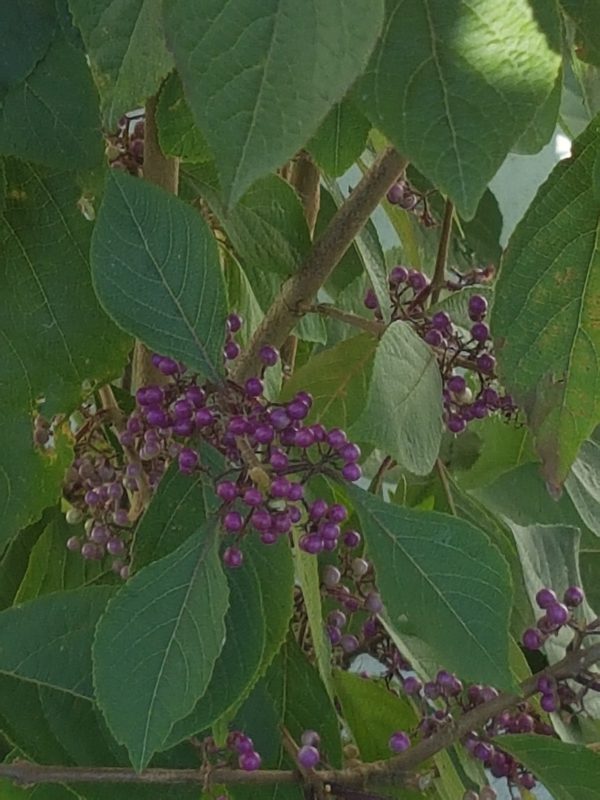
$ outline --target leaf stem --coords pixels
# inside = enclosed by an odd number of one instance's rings
[[[378,337],[382,334],[385,329],[385,324],[377,321],[367,319],[351,312],[347,312],[332,305],[323,303],[306,306],[306,313],[317,313],[330,318],[335,319],[368,332]]]
[[[445,282],[445,277],[449,248],[451,238],[454,207],[453,203],[448,199],[446,201],[444,214],[438,249],[432,281],[430,298],[432,304],[437,303],[442,288]]]
[[[255,332],[248,347],[238,359],[233,377],[236,382],[241,383],[258,372],[260,362],[258,354],[263,345],[270,344],[280,347],[299,320],[304,315],[306,306],[312,304],[319,289],[328,278],[358,233],[365,224],[381,199],[405,167],[407,163],[394,148],[388,148],[380,156],[336,213],[327,228],[317,240],[296,273],[283,284],[278,295]]]
[[[446,468],[441,459],[439,457],[436,461],[436,471],[437,471],[450,509],[453,515],[457,517],[457,510],[449,483]]]

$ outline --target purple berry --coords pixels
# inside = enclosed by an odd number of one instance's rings
[[[542,646],[543,642],[543,638],[541,633],[537,629],[529,628],[523,634],[522,638],[522,642],[525,647],[530,650],[538,650]]]
[[[570,613],[567,607],[561,603],[555,603],[546,608],[546,617],[550,624],[554,626],[560,626],[566,623],[569,619]]]
[[[347,480],[351,482],[357,481],[362,476],[362,471],[360,467],[355,463],[350,462],[345,464],[341,471],[342,476]]]
[[[287,498],[290,490],[290,482],[284,477],[279,477],[272,481],[270,488],[270,492],[273,497],[278,498]]]
[[[328,505],[326,501],[322,499],[318,499],[311,503],[308,509],[309,516],[312,521],[317,521],[324,517],[328,510]]]
[[[304,449],[309,447],[313,445],[315,441],[314,433],[312,432],[311,428],[302,428],[296,432],[294,439],[294,444],[299,447]]]
[[[274,449],[271,454],[269,460],[270,464],[276,472],[280,472],[285,471],[288,467],[289,461],[287,456],[282,450]]]
[[[395,205],[399,203],[402,199],[404,195],[404,189],[401,184],[395,183],[390,188],[386,194],[386,197],[389,203]]]
[[[198,427],[205,427],[209,426],[213,424],[215,420],[215,416],[213,411],[207,408],[200,408],[195,414],[195,422]]]
[[[80,550],[81,546],[81,542],[79,538],[74,535],[67,540],[66,545],[67,549],[71,551],[76,551]]]
[[[258,444],[268,444],[273,441],[275,435],[274,430],[272,426],[267,424],[263,424],[256,427],[254,434],[254,438]]]
[[[437,312],[432,316],[431,321],[432,327],[437,330],[443,332],[447,331],[451,326],[451,319],[447,313],[443,312]]]
[[[488,307],[487,301],[483,296],[477,295],[473,295],[469,298],[468,311],[471,320],[476,321],[478,320],[486,314]]]
[[[491,373],[494,371],[496,363],[495,357],[487,353],[483,353],[477,357],[477,366],[480,371],[487,374]]]
[[[299,545],[302,550],[312,555],[315,555],[323,551],[323,541],[320,536],[311,534],[304,534],[299,541]]]
[[[339,449],[346,444],[348,440],[345,432],[338,428],[332,428],[327,435],[327,441],[329,445],[335,449]]]
[[[347,518],[348,514],[346,507],[341,504],[332,504],[329,508],[327,512],[327,516],[329,520],[335,523],[339,523],[343,522]]]
[[[125,550],[125,545],[121,538],[113,537],[108,540],[106,547],[109,554],[114,556],[118,556],[123,554]]]
[[[417,678],[413,676],[410,676],[404,679],[403,687],[406,694],[410,695],[414,695],[419,694],[423,686],[421,681]]]
[[[320,755],[318,750],[314,746],[308,745],[303,745],[300,749],[297,755],[297,762],[299,766],[308,769],[312,769],[320,762]]]
[[[244,519],[240,513],[232,510],[226,513],[223,519],[223,523],[225,530],[231,533],[237,533],[241,531],[244,525]]]
[[[383,609],[383,604],[381,598],[379,594],[375,592],[369,592],[365,600],[365,608],[369,611],[374,614],[379,614]]]
[[[475,745],[473,751],[473,755],[478,759],[484,762],[489,761],[493,755],[494,751],[492,746],[484,742],[480,742]]]
[[[536,597],[536,602],[539,608],[546,609],[558,602],[557,594],[552,590],[548,588],[543,588],[537,592]]]
[[[235,313],[231,313],[227,319],[227,324],[228,330],[232,333],[236,333],[241,329],[243,321],[242,317]]]
[[[259,531],[268,531],[271,526],[271,514],[265,509],[258,508],[252,513],[251,520],[252,525]]]
[[[297,399],[288,404],[286,408],[288,416],[293,420],[302,420],[308,415],[309,411],[309,407],[306,403],[299,399]]]
[[[105,545],[109,540],[110,532],[106,526],[102,525],[94,525],[91,530],[89,536],[90,540],[97,544],[101,545]]]
[[[279,351],[274,347],[270,345],[266,345],[261,348],[259,352],[259,356],[261,360],[264,364],[268,366],[272,366],[276,364],[279,359]]]
[[[227,360],[234,360],[239,356],[240,352],[240,348],[238,344],[234,341],[230,341],[225,344],[223,352],[224,356]]]
[[[222,481],[217,484],[216,491],[217,496],[225,502],[231,502],[238,496],[238,489],[236,484],[231,481]]]
[[[307,746],[318,747],[320,743],[320,736],[316,731],[312,730],[307,730],[302,733],[301,738],[301,745]]]
[[[192,403],[194,407],[199,408],[203,406],[205,402],[206,398],[206,394],[204,390],[200,387],[193,385],[186,390],[185,396],[187,400]]]
[[[89,560],[99,560],[102,556],[102,550],[97,545],[92,542],[85,542],[81,548],[81,554],[84,559]]]
[[[428,278],[424,274],[419,271],[415,270],[410,270],[409,275],[408,281],[409,285],[413,288],[415,292],[420,292],[429,284]]]
[[[489,337],[489,328],[485,323],[481,322],[475,322],[471,328],[471,334],[473,338],[477,341],[481,343],[485,342]]]
[[[180,452],[178,458],[178,463],[180,471],[184,473],[189,474],[195,470],[199,462],[198,454],[190,448],[183,448]]]
[[[375,310],[379,307],[379,303],[373,289],[369,288],[366,293],[364,297],[364,305],[367,309],[371,310]]]
[[[425,334],[423,338],[426,343],[431,346],[437,348],[442,347],[444,340],[443,336],[441,332],[435,329],[429,329]]]
[[[576,586],[571,586],[565,591],[563,599],[566,606],[573,607],[577,607],[583,602],[584,598],[584,592],[580,587]]]
[[[531,773],[525,772],[520,775],[519,780],[520,785],[524,788],[529,791],[535,788],[536,784],[535,777]]]
[[[405,751],[410,748],[411,743],[408,734],[403,731],[397,731],[393,733],[388,742],[390,750],[395,753],[400,753]]]
[[[253,740],[249,737],[243,734],[236,736],[234,746],[236,750],[239,754],[248,753],[252,752],[254,749],[254,745]]]
[[[551,713],[557,710],[557,706],[555,698],[553,694],[543,694],[540,699],[540,705],[542,709],[548,713]]]
[[[226,548],[223,554],[223,561],[225,565],[230,568],[237,568],[241,567],[243,560],[243,553],[236,547],[231,546]]]
[[[162,357],[158,363],[158,367],[159,371],[165,375],[169,376],[177,374],[179,371],[179,366],[176,361],[170,358],[166,357]]]
[[[333,647],[339,645],[342,636],[341,632],[337,627],[333,626],[327,626],[327,634],[330,642]]]
[[[335,609],[329,613],[327,619],[329,624],[337,628],[342,629],[347,623],[347,619],[345,614],[339,609]]]
[[[466,427],[466,423],[463,417],[455,415],[451,415],[448,419],[447,424],[448,429],[451,433],[458,434],[464,431]]]
[[[332,522],[328,522],[319,527],[319,533],[324,540],[333,540],[335,541],[340,537],[341,531],[338,525]]]
[[[349,443],[340,448],[338,452],[341,458],[346,462],[354,462],[359,460],[361,456],[361,451],[357,444]]]
[[[356,636],[350,634],[346,634],[341,637],[340,644],[342,648],[345,652],[349,654],[354,652],[358,649],[359,645],[359,641]]]
[[[406,282],[408,279],[408,271],[404,266],[399,265],[392,268],[389,275],[389,281],[390,285],[394,286]]]
[[[555,680],[550,676],[543,675],[538,678],[537,683],[537,689],[543,694],[549,694],[553,692],[555,685]]]
[[[358,531],[350,530],[345,533],[343,539],[344,544],[350,549],[354,549],[359,546],[361,541],[361,537]]]
[[[241,754],[239,758],[239,767],[246,771],[255,771],[261,768],[262,759],[259,754],[254,751]]]
[[[293,501],[297,501],[303,499],[304,495],[304,488],[302,484],[297,482],[292,482],[290,485],[287,496],[289,500]]]
[[[245,392],[247,396],[251,398],[258,397],[262,394],[263,390],[263,383],[260,378],[254,377],[250,377],[245,383]]]
[[[263,498],[261,491],[255,487],[250,487],[246,489],[243,495],[243,500],[245,504],[251,507],[259,506],[262,502]]]

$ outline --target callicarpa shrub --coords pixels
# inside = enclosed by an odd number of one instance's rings
[[[600,219],[600,21],[596,5],[575,0],[196,0],[21,0],[2,9],[0,75],[0,407],[0,797],[18,800],[193,800],[383,800],[387,798],[591,800],[600,797]]]

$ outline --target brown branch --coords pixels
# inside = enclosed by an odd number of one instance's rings
[[[439,298],[440,292],[445,284],[445,275],[452,230],[452,225],[454,209],[453,203],[448,199],[446,202],[439,244],[431,287],[431,302],[436,303]]]
[[[234,380],[241,383],[258,371],[260,364],[258,354],[262,345],[271,344],[280,347],[304,313],[302,309],[313,303],[318,290],[326,281],[356,236],[365,224],[381,199],[406,165],[406,161],[392,148],[388,148],[381,155],[336,213],[327,228],[314,244],[310,252],[295,274],[286,281],[255,333],[248,348],[238,359],[233,376]]]
[[[317,313],[340,321],[368,332],[375,336],[379,337],[385,331],[386,325],[376,320],[370,320],[353,313],[345,311],[329,304],[316,304],[305,307],[306,313]]]
[[[518,693],[507,692],[468,711],[452,723],[445,726],[429,738],[421,740],[407,751],[390,759],[339,770],[322,770],[313,772],[310,780],[327,787],[360,789],[368,785],[387,785],[402,782],[410,784],[412,775],[418,766],[462,738],[471,731],[479,729],[491,718],[503,711],[516,705],[537,692],[537,682],[540,675],[551,675],[557,680],[572,678],[584,672],[592,665],[600,661],[600,642],[588,648],[569,653],[561,661],[524,681]],[[22,761],[10,763],[0,764],[0,778],[7,778],[17,784],[32,785],[47,783],[118,783],[141,784],[205,784],[206,777],[200,769],[149,769],[139,774],[129,768],[72,767],[37,765]],[[220,767],[210,771],[210,784],[270,786],[277,784],[304,784],[304,778],[298,770],[259,770],[255,772]]]

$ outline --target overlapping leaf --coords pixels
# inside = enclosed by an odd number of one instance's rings
[[[380,31],[383,18],[383,0],[371,0],[367,15],[362,0],[321,0],[307,5],[288,0],[233,0],[224,6],[220,0],[203,0],[200,9],[193,0],[166,0],[165,5],[165,25],[168,39],[192,110],[215,155],[228,205],[237,201],[255,180],[278,167],[308,141],[333,105],[338,102],[363,70]]]
[[[178,199],[155,186],[126,175],[113,172],[109,176],[103,202],[94,231],[91,254],[94,285],[100,301],[119,325],[159,352],[176,358],[214,380],[221,380],[226,310],[225,291],[214,237],[198,213]]]
[[[547,479],[556,486],[563,483],[580,447],[600,419],[600,258],[598,240],[600,229],[600,202],[594,194],[592,168],[600,146],[600,121],[595,120],[575,143],[573,157],[557,166],[541,189],[511,238],[496,289],[491,326],[498,346],[498,359],[503,380],[526,410]]]

